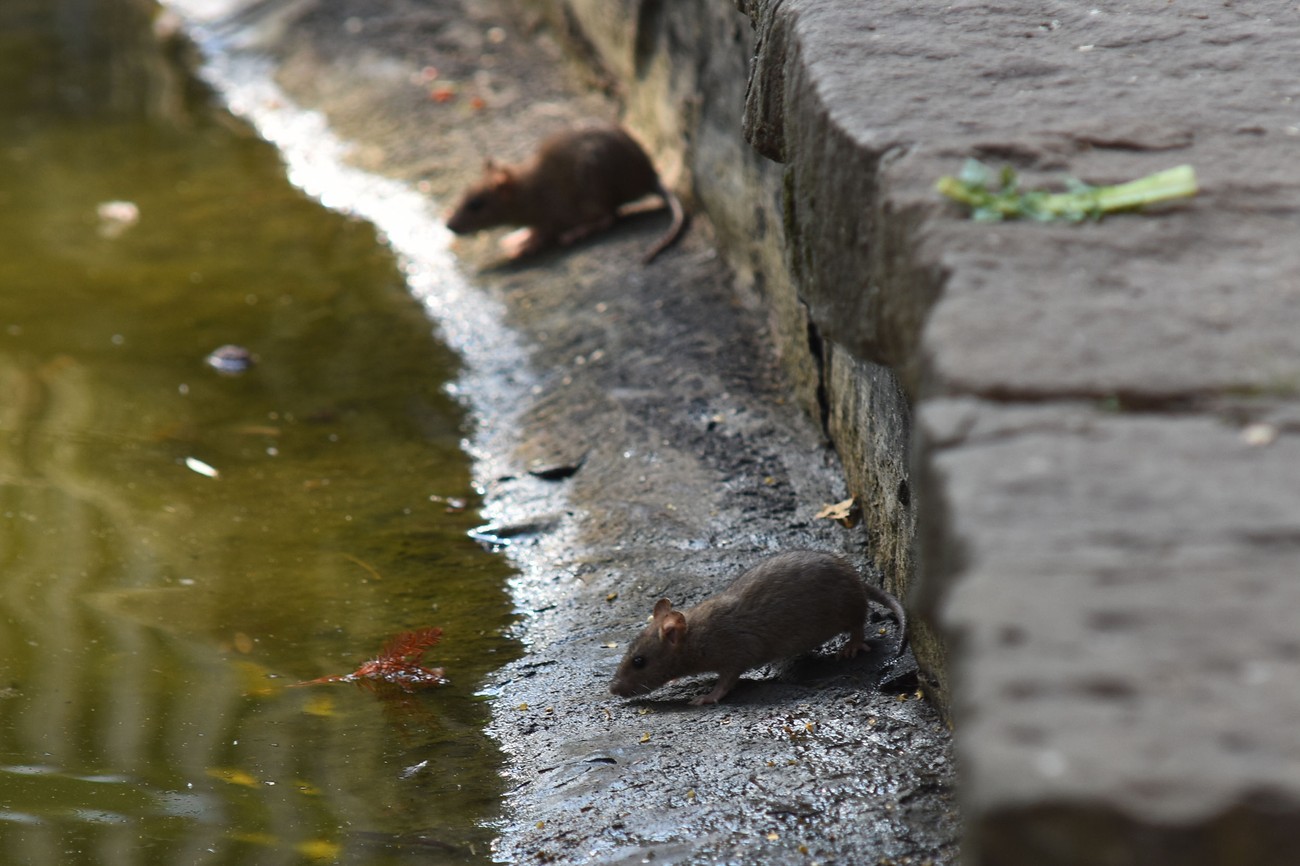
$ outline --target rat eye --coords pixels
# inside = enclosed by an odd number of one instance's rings
[[[475,196],[464,202],[463,209],[469,212],[476,212],[483,209],[486,203],[484,196]]]
[[[641,669],[645,667],[646,663],[645,657],[639,655],[634,657],[631,662],[633,667],[637,669]]]

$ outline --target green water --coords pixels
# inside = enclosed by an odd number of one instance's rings
[[[486,672],[513,656],[504,563],[465,538],[477,521],[467,459],[460,448],[465,418],[442,388],[457,369],[370,226],[324,210],[288,186],[274,151],[219,109],[149,31],[150,5],[136,0],[4,0],[0,5],[0,864],[358,864],[484,862],[501,787],[498,756],[481,730],[488,709],[473,693]],[[445,668],[451,684],[406,699],[384,699],[349,684],[290,688],[292,682],[354,670],[395,633],[424,626],[446,631],[427,661]],[[203,364],[208,352],[228,342],[249,348],[258,363],[242,377],[221,376]],[[112,199],[135,203],[139,222],[124,226],[99,219],[97,206]]]

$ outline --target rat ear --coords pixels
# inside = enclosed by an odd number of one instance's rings
[[[517,188],[517,179],[515,171],[507,166],[494,165],[488,172],[483,187],[499,198],[508,200],[515,195]]]
[[[659,623],[659,634],[661,641],[665,642],[671,646],[676,647],[685,637],[687,625],[685,617],[681,612],[671,610],[667,612]]]
[[[666,598],[661,598],[655,605],[653,611],[653,619],[657,621],[672,610],[672,604],[670,600]]]
[[[513,182],[515,175],[509,166],[498,162],[491,157],[485,157],[483,171],[484,185],[497,189],[508,186]]]

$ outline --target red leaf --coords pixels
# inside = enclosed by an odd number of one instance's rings
[[[364,663],[351,674],[340,676],[328,676],[293,684],[303,686],[339,682],[354,682],[373,691],[378,684],[391,684],[407,692],[439,685],[446,682],[443,668],[424,668],[421,663],[425,652],[440,640],[443,631],[435,626],[398,634],[386,642],[379,656]]]

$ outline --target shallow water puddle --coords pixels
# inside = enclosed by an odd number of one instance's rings
[[[513,616],[503,589],[507,566],[465,537],[480,520],[463,449],[464,413],[445,390],[457,363],[407,289],[407,277],[367,223],[326,211],[287,183],[277,153],[214,104],[150,33],[150,4],[131,0],[6,0],[0,8],[0,862],[31,864],[312,863],[472,862],[485,860],[500,791],[497,754],[481,730],[488,710],[473,694],[484,674],[517,652],[503,636]],[[444,669],[451,683],[409,696],[377,695],[346,683],[289,689],[293,682],[352,672],[399,633],[428,626],[445,631],[425,662]],[[204,359],[228,343],[248,349],[253,363],[244,373],[223,376]]]

